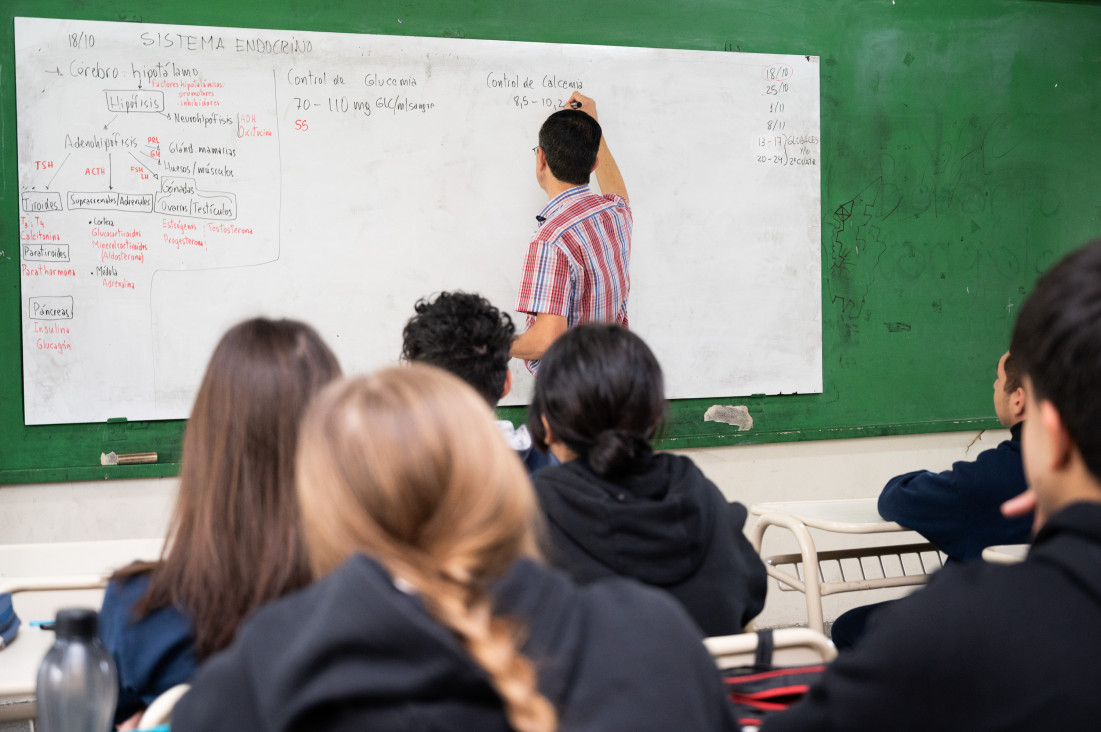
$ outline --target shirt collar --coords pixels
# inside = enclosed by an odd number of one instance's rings
[[[541,224],[556,214],[567,205],[569,199],[578,196],[586,194],[590,192],[590,188],[589,184],[585,184],[568,189],[549,201],[548,203],[537,217],[537,221]]]

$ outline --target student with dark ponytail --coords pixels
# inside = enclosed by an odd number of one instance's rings
[[[537,494],[548,523],[544,551],[549,561],[565,570],[582,584],[613,575],[628,576],[670,592],[689,612],[705,636],[737,633],[763,608],[767,579],[763,564],[742,532],[748,512],[743,505],[728,501],[688,457],[653,453],[651,442],[667,415],[661,368],[652,352],[638,336],[615,324],[593,323],[573,328],[558,338],[542,358],[528,423],[535,443],[550,451],[564,464],[545,469],[534,478]]]

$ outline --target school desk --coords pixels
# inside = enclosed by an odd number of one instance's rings
[[[878,513],[875,498],[836,500],[763,503],[753,505],[749,511],[759,517],[748,535],[757,552],[761,552],[765,532],[771,527],[780,527],[790,532],[798,544],[800,553],[762,556],[769,576],[777,580],[781,590],[794,590],[805,593],[809,628],[824,632],[822,597],[836,593],[909,586],[924,584],[931,573],[943,565],[941,555],[931,543],[893,544],[818,552],[811,530],[849,535],[892,534],[908,530],[898,523],[884,520]],[[821,567],[825,562],[836,562],[840,579],[827,579]]]
[[[137,559],[154,559],[160,555],[163,538],[103,541],[0,545],[0,592],[13,592],[13,607],[22,622],[18,635],[10,645],[0,650],[0,722],[33,719],[35,713],[34,696],[38,666],[55,639],[54,633],[30,624],[35,621],[53,620],[59,608],[84,607],[98,610],[102,603],[103,591],[111,572]]]

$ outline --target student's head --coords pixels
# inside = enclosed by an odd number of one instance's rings
[[[507,391],[510,383],[508,364],[510,357],[509,352],[515,329],[510,316],[500,311],[484,298],[476,294],[457,292],[442,292],[432,300],[422,299],[414,307],[416,313],[404,327],[402,358],[407,361],[424,363],[438,367],[455,374],[471,386],[493,407]]]
[[[1012,427],[1022,421],[1025,417],[1025,398],[1023,386],[1023,374],[1020,369],[1018,360],[1012,357],[1011,352],[1007,352],[1000,357],[996,370],[996,379],[993,386],[994,393],[993,400],[997,417],[1002,425],[1006,427]]]
[[[575,185],[587,184],[595,165],[602,132],[599,123],[586,113],[579,110],[567,109],[555,112],[548,117],[540,129],[538,141],[551,173],[559,181]]]
[[[200,386],[185,432],[177,503],[169,532],[171,546],[154,574],[144,607],[149,610],[175,602],[188,610],[194,624],[196,649],[200,659],[228,645],[244,617],[261,605],[307,583],[310,577],[294,488],[294,459],[300,419],[313,395],[341,373],[336,358],[312,328],[300,322],[256,318],[231,328],[216,346]]]
[[[662,371],[653,353],[637,335],[617,325],[606,323],[589,323],[571,329],[555,340],[542,359],[529,414],[529,428],[536,443],[546,447],[558,442],[587,462],[598,475],[612,479],[634,472],[644,466],[651,453],[651,440],[666,414]]]
[[[1101,240],[1096,240],[1066,257],[1041,278],[1019,312],[1010,349],[1024,374],[1028,416],[1025,422],[1022,444],[1027,480],[1036,493],[1039,514],[1049,516],[1073,500],[1101,500],[1101,323]]]
[[[320,394],[304,420],[298,454],[298,489],[311,563],[316,576],[323,576],[357,552],[371,555],[418,592],[433,617],[456,634],[473,658],[485,669],[503,699],[510,722],[519,730],[553,729],[554,711],[536,689],[533,667],[516,649],[515,629],[506,619],[492,617],[486,588],[519,556],[535,556],[534,524],[537,518],[534,494],[520,461],[502,438],[485,401],[455,376],[429,366],[413,364],[335,383]]]

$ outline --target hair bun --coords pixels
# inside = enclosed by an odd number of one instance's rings
[[[633,472],[640,462],[652,452],[651,444],[642,436],[618,429],[610,429],[599,432],[588,454],[588,461],[591,468],[601,477],[611,479]]]

